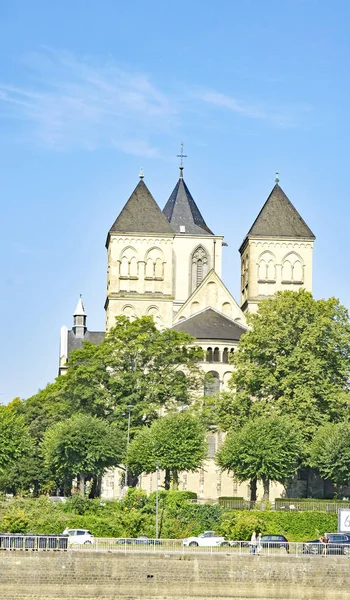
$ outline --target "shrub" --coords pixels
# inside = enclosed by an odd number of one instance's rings
[[[24,533],[27,531],[28,523],[28,519],[23,509],[15,508],[5,515],[3,517],[1,521],[1,528],[3,532],[18,533]]]

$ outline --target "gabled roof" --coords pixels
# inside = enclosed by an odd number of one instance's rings
[[[247,332],[247,328],[246,328],[219,312],[211,308],[208,308],[176,324],[172,329],[178,331],[182,331],[196,338],[196,339],[238,341],[243,333]]]
[[[306,238],[314,240],[315,236],[286,195],[277,182],[249,231],[246,237],[252,236],[261,237],[275,237]]]
[[[111,228],[109,232],[138,233],[170,234],[174,233],[170,225],[165,217],[142,179],[141,179],[136,187]]]
[[[242,319],[245,324],[245,316],[241,309],[232,295],[219,276],[214,269],[211,269],[198,287],[195,289],[176,314],[173,320],[177,323],[180,317],[185,316],[186,319],[191,308],[191,306],[194,301],[199,302],[199,306],[201,305],[208,306],[208,301],[205,295],[205,289],[207,284],[210,283],[215,282],[221,290],[219,294],[220,298],[220,308],[223,302],[228,302],[232,304],[233,313],[230,317]],[[218,309],[218,304],[216,301],[214,306],[210,305],[214,310]]]
[[[207,226],[189,190],[182,177],[180,177],[163,210],[165,216],[175,232],[178,233],[202,235],[214,235],[212,231]],[[182,229],[184,226],[184,232]]]

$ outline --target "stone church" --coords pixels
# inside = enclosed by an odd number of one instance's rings
[[[241,283],[239,304],[221,280],[223,236],[214,234],[204,219],[184,180],[182,165],[179,178],[162,211],[145,184],[142,173],[136,187],[108,232],[106,241],[107,255],[106,330],[113,326],[115,317],[123,314],[131,318],[151,315],[159,326],[186,332],[196,338],[196,343],[204,350],[205,360],[201,365],[204,371],[211,374],[210,383],[203,391],[204,395],[211,395],[225,388],[232,372],[228,356],[236,349],[240,337],[247,329],[245,316],[248,311],[256,311],[261,300],[271,296],[278,290],[297,290],[301,287],[312,292],[312,255],[314,235],[279,185],[278,179],[261,210],[239,248],[241,259]],[[239,484],[215,466],[214,457],[224,434],[214,429],[208,435],[208,454],[206,464],[197,473],[181,473],[179,488],[196,491],[200,499],[212,500],[222,495],[249,498],[249,485]],[[86,314],[81,298],[73,315],[74,323],[71,330],[64,326],[61,330],[59,373],[65,373],[70,352],[80,347],[84,339],[99,344],[105,333],[88,331]],[[108,472],[104,479],[103,496],[107,498],[118,498],[123,493],[118,470]],[[142,476],[140,484],[147,492],[156,488],[156,474]],[[271,498],[280,496],[281,486],[271,486]]]

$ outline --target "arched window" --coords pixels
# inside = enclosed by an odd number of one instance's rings
[[[220,389],[220,383],[219,374],[215,371],[211,371],[206,374],[204,384],[204,396],[211,396],[218,392]]]
[[[228,348],[224,348],[223,353],[223,363],[224,363],[228,364],[229,360],[228,353]]]
[[[192,255],[191,264],[191,281],[192,291],[194,291],[201,283],[204,278],[207,274],[209,269],[208,256],[203,246],[198,246]]]
[[[217,346],[215,349],[214,347],[213,360],[215,362],[219,362],[220,360],[220,354],[219,349]]]
[[[282,282],[287,283],[295,282],[300,284],[303,283],[304,277],[304,269],[303,262],[300,256],[295,252],[291,252],[285,256],[282,262]]]
[[[265,251],[259,256],[258,271],[258,280],[261,282],[271,281],[275,281],[276,276],[275,269],[275,264],[276,260],[274,255],[269,251]]]
[[[145,259],[146,267],[145,276],[147,280],[154,279],[163,279],[164,264],[163,251],[159,248],[151,248],[147,253]]]
[[[135,249],[129,246],[122,251],[120,257],[120,277],[124,279],[131,279],[129,278],[136,279],[137,277],[137,253]]]
[[[209,347],[208,349],[207,347],[206,358],[206,362],[213,362],[213,352],[211,347]]]

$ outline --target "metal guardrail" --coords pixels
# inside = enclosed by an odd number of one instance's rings
[[[23,534],[9,534],[0,534],[0,550],[57,550],[67,550],[68,546],[68,535],[45,535]]]
[[[321,543],[291,542],[278,544],[277,542],[263,542],[261,548],[256,547],[255,549],[246,541],[228,541],[219,546],[184,546],[182,540],[167,539],[149,540],[146,542],[135,539],[120,540],[115,538],[95,538],[93,544],[69,544],[69,550],[80,551],[117,552],[126,554],[129,553],[162,553],[184,555],[200,554],[219,555],[223,556],[232,555],[261,556],[282,556],[295,557],[318,556],[348,556],[350,559],[350,545],[332,544],[325,545]]]
[[[70,542],[69,537],[65,535],[0,534],[0,551],[69,551],[131,553],[162,553],[182,555],[202,554],[224,556],[230,555],[260,556],[286,556],[290,557],[323,556],[337,556],[350,557],[350,545],[337,543],[324,545],[318,542],[311,543],[303,542],[263,542],[261,547],[253,546],[247,541],[230,540],[216,546],[184,546],[182,540],[172,539],[160,539],[102,538],[94,538],[93,542],[79,543]]]

